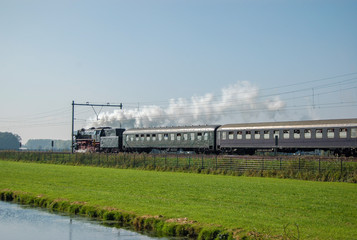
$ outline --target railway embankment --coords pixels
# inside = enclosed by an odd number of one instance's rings
[[[0,195],[2,200],[11,201],[44,207],[73,214],[79,214],[114,222],[120,225],[129,225],[141,230],[153,231],[160,235],[187,237],[198,239],[302,239],[352,239],[357,233],[357,211],[355,203],[357,195],[357,187],[353,183],[299,181],[287,179],[243,177],[234,177],[230,176],[165,172],[78,166],[69,166],[8,161],[1,160],[0,165]]]

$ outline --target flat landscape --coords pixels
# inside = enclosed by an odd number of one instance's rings
[[[196,174],[190,173],[164,172],[106,168],[13,162],[0,160],[0,190],[7,189],[26,192],[37,195],[44,195],[52,199],[61,198],[76,201],[85,202],[91,205],[106,206],[132,212],[139,215],[162,215],[168,218],[183,218],[203,224],[212,225],[220,225],[228,229],[239,229],[243,232],[251,231],[272,236],[283,235],[289,232],[290,236],[302,239],[357,239],[357,185],[350,183],[328,182],[317,182],[297,180]]]

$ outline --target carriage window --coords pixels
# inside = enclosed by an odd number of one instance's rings
[[[330,138],[334,138],[334,129],[327,129],[327,137]]]
[[[300,139],[300,130],[294,130],[294,139]]]
[[[274,140],[276,136],[279,138],[279,130],[275,130],[274,129],[273,134]]]
[[[305,129],[304,132],[304,138],[306,139],[310,139],[311,137],[311,130],[309,129]]]
[[[180,141],[181,141],[181,133],[177,133],[177,140]]]
[[[347,129],[346,128],[342,128],[340,129],[339,130],[339,137],[342,138],[347,138]]]
[[[197,133],[197,140],[202,140],[202,133]]]
[[[162,141],[162,134],[158,134],[158,140],[161,141]]]
[[[209,134],[206,132],[204,134],[204,140],[207,141],[208,139]]]
[[[149,141],[150,141],[150,134],[147,134],[146,136],[146,140]]]
[[[229,132],[228,134],[228,138],[231,140],[235,139],[234,138],[234,132]]]
[[[238,131],[237,134],[237,139],[241,140],[243,138],[243,134],[242,131]]]
[[[155,141],[156,141],[156,134],[152,134],[152,140]]]
[[[173,133],[171,133],[170,136],[171,141],[174,141],[175,139],[175,134]]]
[[[357,128],[351,128],[351,138],[357,138]]]
[[[184,135],[183,133],[183,138],[186,142],[188,139],[188,134],[186,133]]]
[[[290,137],[290,131],[288,130],[283,130],[283,138],[285,139],[289,139]]]
[[[254,138],[256,139],[260,139],[260,131],[255,131]]]
[[[140,135],[142,141],[146,140],[145,139],[145,135],[143,134]]]
[[[191,134],[191,140],[194,141],[195,139],[195,133],[191,133],[190,136]]]
[[[227,133],[226,132],[222,132],[222,140],[226,140],[226,135]]]
[[[246,131],[246,139],[251,139],[251,131]]]
[[[168,134],[164,134],[164,140],[168,140]]]
[[[316,138],[321,139],[322,137],[322,131],[323,133],[322,129],[316,129]]]
[[[126,135],[126,141],[129,141],[129,135]]]
[[[139,141],[139,134],[134,135],[136,136],[136,141]]]
[[[265,130],[264,133],[264,139],[269,139],[270,138],[269,131],[270,130]]]

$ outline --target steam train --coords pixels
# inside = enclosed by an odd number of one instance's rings
[[[128,129],[103,127],[99,128],[82,129],[75,132],[75,141],[74,148],[76,152],[150,152],[155,151],[178,152],[214,153],[221,154],[253,154],[259,151],[274,151],[287,153],[310,152],[321,150],[328,151],[336,155],[357,156],[357,119],[340,119],[336,120],[323,120],[301,121],[277,122],[237,124],[194,126],[149,128],[140,128]]]

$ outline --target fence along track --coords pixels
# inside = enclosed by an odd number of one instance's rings
[[[24,152],[0,151],[0,159],[6,159],[66,164],[73,164],[94,165],[112,167],[144,167],[181,168],[188,169],[192,168],[197,169],[226,170],[243,172],[248,171],[263,171],[267,170],[282,171],[290,170],[291,171],[305,171],[318,172],[325,171],[342,173],[357,170],[357,158],[316,157],[307,156],[291,157],[284,156],[272,157],[246,156],[204,155],[186,154],[135,154],[121,153],[117,154],[99,153],[82,153],[72,154],[65,152]]]
[[[271,157],[249,156],[203,155],[187,154],[147,154],[121,153],[117,154],[101,153],[81,153],[73,154],[66,152],[27,152],[5,151],[0,151],[0,159],[6,159],[20,161],[43,162],[61,164],[86,165],[110,167],[137,168],[169,168],[192,169],[199,169],[220,170],[241,172],[250,171],[286,171],[333,172],[345,173],[357,171],[357,158],[306,156],[298,156],[294,157],[286,156]]]

